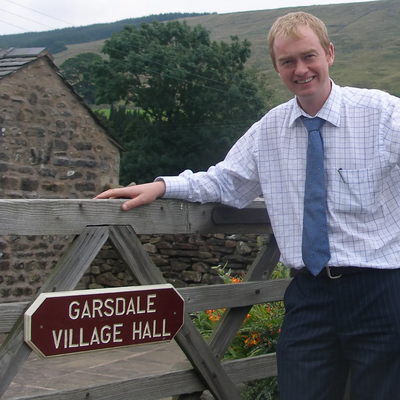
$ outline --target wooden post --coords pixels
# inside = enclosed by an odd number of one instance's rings
[[[227,309],[224,313],[214,329],[209,339],[208,343],[214,355],[221,361],[226,351],[230,345],[243,322],[252,307],[253,306],[245,306]],[[252,281],[269,279],[279,260],[280,253],[276,243],[275,237],[267,247],[263,247],[259,254],[254,261],[243,281]],[[200,400],[201,392],[178,396],[180,400]]]
[[[62,259],[57,265],[48,279],[43,285],[35,298],[41,293],[45,292],[60,291],[65,291],[74,289],[81,278],[106,241],[108,236],[108,227],[88,227],[73,242]],[[20,368],[29,356],[32,350],[25,344],[23,336],[23,313],[15,325],[0,349],[0,397],[4,394]]]
[[[215,356],[192,322],[189,316],[185,312],[184,321],[184,326],[174,338],[192,364],[194,368],[216,398],[220,400],[236,400],[243,399],[236,387],[229,377],[219,361]],[[160,272],[144,249],[132,228],[125,226],[115,226],[110,228],[110,241],[117,252],[126,263],[128,267],[142,285],[161,283],[166,283]]]

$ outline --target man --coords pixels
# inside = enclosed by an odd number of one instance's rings
[[[281,253],[281,261],[296,273],[285,295],[286,314],[277,351],[281,400],[331,400],[342,399],[348,375],[351,368],[351,399],[399,399],[400,394],[400,99],[379,91],[339,87],[329,78],[329,68],[334,62],[334,48],[328,37],[325,25],[318,19],[308,13],[296,12],[279,18],[269,32],[270,53],[276,70],[287,88],[295,94],[294,99],[271,110],[236,143],[223,161],[205,172],[193,173],[187,170],[177,177],[158,178],[153,183],[104,192],[96,198],[129,197],[122,207],[126,210],[152,201],[158,197],[174,198],[203,202],[219,202],[243,208],[262,192]],[[309,233],[307,203],[317,203],[322,226],[314,238],[321,239],[322,247],[317,244],[311,259],[307,258]],[[314,155],[314,163],[322,161],[322,172],[318,178],[308,174],[320,169],[309,165],[309,142],[308,137],[319,137],[320,147]],[[316,194],[308,195],[309,186],[318,189]],[[308,127],[318,121],[318,127]],[[313,268],[321,261],[323,265]]]

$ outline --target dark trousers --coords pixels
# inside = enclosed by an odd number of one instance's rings
[[[316,277],[299,273],[293,280],[286,291],[284,300],[286,313],[277,349],[278,377],[281,400],[342,400],[348,376],[351,368],[351,400],[393,400],[400,399],[400,270],[374,270],[343,276],[335,281],[325,277]]]

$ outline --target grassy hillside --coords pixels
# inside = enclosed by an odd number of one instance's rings
[[[60,53],[53,55],[54,61],[58,66],[68,59],[74,57],[80,53],[91,52],[98,54],[101,54],[101,50],[103,46],[105,40],[100,40],[87,43],[67,45],[67,50]]]
[[[211,33],[212,39],[219,41],[229,41],[230,35],[237,35],[241,39],[248,39],[252,44],[252,56],[249,62],[249,66],[253,66],[261,72],[267,73],[271,88],[275,90],[279,101],[284,101],[292,96],[284,89],[277,74],[274,70],[269,57],[267,39],[268,30],[276,18],[289,12],[302,10],[313,14],[322,19],[326,24],[332,41],[335,47],[335,62],[331,69],[331,75],[337,84],[371,88],[379,88],[400,96],[400,0],[387,0],[363,3],[286,8],[275,10],[266,10],[218,15],[216,14],[187,18],[187,23],[193,26],[199,24],[207,28]],[[101,47],[102,41],[68,46],[68,51],[57,54],[55,60],[58,65],[66,59],[82,52],[90,51],[99,52]]]
[[[15,47],[19,48],[28,47],[47,47],[54,55],[66,49],[66,45],[70,45],[102,40],[110,37],[115,32],[120,32],[126,24],[131,24],[137,26],[144,22],[151,23],[156,20],[161,22],[202,15],[206,15],[208,13],[168,13],[166,14],[159,14],[136,18],[130,18],[110,23],[94,24],[86,26],[72,27],[58,29],[50,31],[34,32],[29,32],[21,34],[0,35],[0,48],[4,48]]]

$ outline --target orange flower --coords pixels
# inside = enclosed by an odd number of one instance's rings
[[[220,311],[223,312],[227,309],[225,308],[221,310],[212,309],[214,310],[207,310],[206,312],[208,315],[208,319],[212,321],[218,321],[220,318]]]
[[[246,339],[244,343],[245,343],[247,347],[249,347],[255,345],[256,345],[260,342],[260,338],[259,333],[255,332],[252,332],[248,338]]]
[[[241,283],[241,279],[237,278],[232,278],[234,277],[229,276],[229,278],[231,281],[231,283]]]

